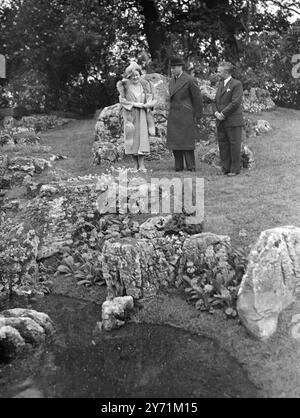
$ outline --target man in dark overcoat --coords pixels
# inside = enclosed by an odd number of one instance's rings
[[[221,62],[218,67],[218,74],[222,80],[219,85],[216,96],[216,110],[215,114],[216,118],[217,132],[222,170],[224,175],[235,176],[240,173],[241,165],[241,153],[242,129],[244,124],[242,108],[243,90],[242,83],[232,77],[233,65],[228,62]]]
[[[191,171],[195,171],[196,167],[195,160],[195,140],[197,135],[196,124],[195,122],[202,117],[203,108],[202,97],[196,80],[185,72],[183,70],[184,63],[182,59],[175,57],[170,60],[172,76],[169,86],[170,100],[170,105],[167,128],[167,147],[173,151],[175,162],[175,171],[182,171],[184,168],[184,159],[185,161],[187,170]]]

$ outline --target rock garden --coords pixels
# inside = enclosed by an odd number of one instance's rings
[[[9,298],[47,298],[48,294],[72,296],[98,303],[99,318],[95,323],[95,331],[98,336],[124,327],[129,322],[146,322],[163,323],[197,332],[203,327],[206,334],[215,337],[222,325],[225,331],[219,335],[223,345],[225,336],[237,329],[243,333],[243,341],[253,341],[252,348],[275,337],[281,332],[280,316],[297,298],[300,275],[300,229],[295,226],[274,225],[256,232],[253,238],[247,239],[251,225],[239,229],[239,244],[231,236],[232,228],[224,230],[229,214],[219,229],[216,223],[211,228],[210,213],[194,224],[189,224],[188,218],[194,214],[188,211],[179,214],[149,213],[145,198],[151,177],[132,173],[124,154],[122,139],[123,128],[120,107],[116,104],[101,111],[97,121],[89,121],[90,127],[95,125],[95,138],[89,138],[90,150],[85,143],[82,148],[88,155],[89,168],[81,175],[74,175],[62,169],[71,157],[66,149],[53,147],[55,142],[46,139],[68,137],[67,132],[73,126],[77,128],[81,122],[49,116],[24,117],[20,120],[4,118],[0,134],[0,206],[0,295],[3,306]],[[55,325],[47,315],[31,309],[5,309],[0,314],[0,348],[1,360],[12,360],[28,347],[38,347],[54,334]],[[261,164],[258,144],[267,141],[274,132],[274,118],[266,119],[276,111],[268,93],[259,89],[245,91],[244,108],[246,118],[243,152],[243,174],[245,181],[235,193],[247,193],[247,180],[258,171]],[[202,175],[221,182],[218,153],[212,116],[212,105],[216,90],[207,81],[199,81],[205,104],[205,116],[199,128],[197,148]],[[167,91],[167,79],[158,73],[145,76],[153,83],[159,97],[159,104],[155,110],[156,134],[151,143],[150,176],[167,175],[162,166],[172,160],[166,147]],[[117,191],[114,212],[102,213],[101,203],[114,183]],[[159,185],[155,191],[166,199],[172,199],[172,194]],[[126,178],[126,202],[118,183],[121,178]],[[257,385],[262,376],[256,371],[252,377]],[[233,337],[233,354],[237,356],[238,344]],[[225,184],[221,183],[214,190],[218,194]],[[170,165],[167,176],[175,176]],[[160,301],[165,310],[161,312],[157,305]],[[262,393],[267,393],[265,380]],[[124,212],[124,204],[132,210]],[[276,393],[277,387],[267,395]],[[220,210],[217,217],[223,216]]]

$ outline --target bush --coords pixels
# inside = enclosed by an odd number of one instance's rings
[[[93,82],[67,86],[65,90],[61,94],[56,104],[52,103],[52,108],[62,111],[70,111],[82,115],[89,115],[94,114],[95,110],[102,108],[111,104],[117,102],[117,92],[114,85],[113,87],[108,84],[104,84],[97,82]]]
[[[0,108],[5,108],[9,107],[9,100],[8,98],[5,90],[4,87],[0,86]]]
[[[35,113],[43,112],[45,109],[46,98],[49,90],[46,78],[44,75],[34,70],[30,70],[22,74],[16,74],[5,87],[5,96],[7,99],[7,104],[11,107],[21,107],[26,108],[28,112]]]
[[[290,31],[282,36],[275,32],[263,32],[259,34],[253,34],[249,42],[244,42],[240,61],[236,66],[236,70],[234,76],[243,82],[244,89],[249,89],[252,87],[257,87],[268,90],[276,105],[285,107],[300,108],[300,79],[295,79],[292,74],[293,65],[292,60],[293,55],[300,53],[299,46],[299,36],[297,31]]]

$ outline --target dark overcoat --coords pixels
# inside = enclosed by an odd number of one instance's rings
[[[223,80],[219,85],[216,96],[216,110],[223,113],[226,119],[222,122],[223,126],[232,127],[243,126],[244,124],[243,113],[242,109],[243,93],[243,87],[241,82],[233,78],[231,78],[224,88]],[[222,121],[217,120],[217,127]]]
[[[201,93],[196,80],[186,73],[183,73],[176,82],[174,76],[170,82],[169,88],[170,100],[170,105],[167,128],[167,145],[170,150],[194,150],[197,133],[195,122],[195,118],[201,118],[203,111],[203,105]]]

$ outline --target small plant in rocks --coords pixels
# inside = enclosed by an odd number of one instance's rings
[[[237,318],[236,304],[237,296],[242,277],[245,273],[247,265],[247,252],[243,249],[233,249],[228,247],[228,252],[227,267],[222,262],[212,268],[207,263],[203,262],[200,269],[195,266],[193,262],[188,262],[186,266],[186,275],[182,276],[186,286],[185,291],[188,297],[188,301],[194,304],[197,310],[214,313],[215,309],[223,309],[228,318]]]
[[[70,255],[65,255],[57,269],[56,275],[61,274],[67,276],[71,276],[75,277],[78,281],[77,285],[83,285],[87,286],[96,285],[104,285],[105,282],[102,276],[101,267],[101,258],[98,252],[92,250],[86,249],[88,251],[82,253],[76,249],[74,256]]]

